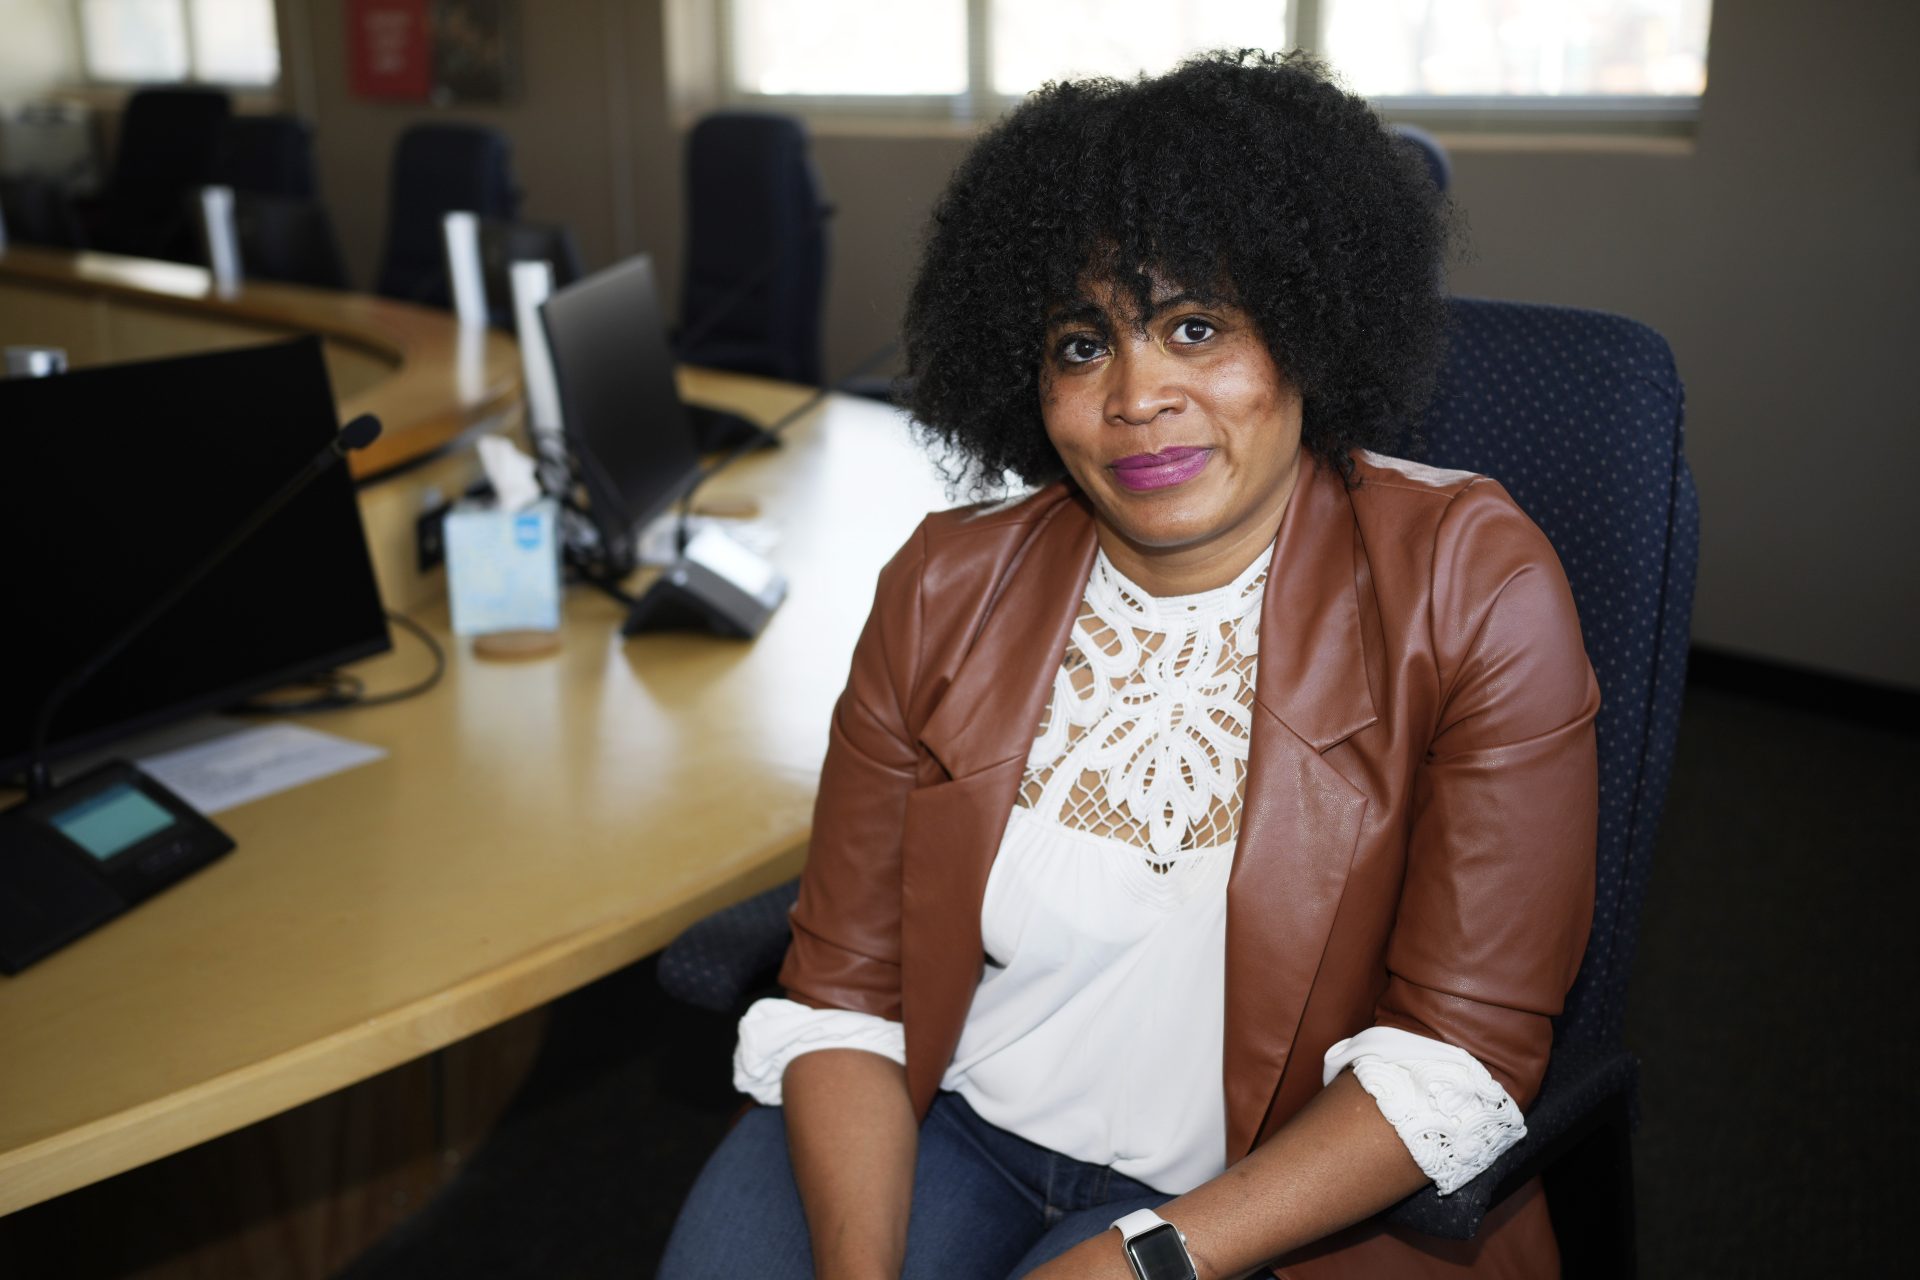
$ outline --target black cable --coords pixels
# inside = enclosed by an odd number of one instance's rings
[[[293,686],[309,685],[321,688],[324,692],[312,698],[284,701],[249,701],[232,708],[235,712],[259,715],[297,714],[378,706],[403,701],[426,692],[438,684],[445,672],[446,660],[444,649],[427,630],[411,619],[397,612],[387,611],[387,619],[413,633],[428,648],[435,666],[430,674],[413,685],[387,692],[367,695],[363,679],[355,673],[337,670],[323,671]]]
[[[759,435],[742,440],[712,464],[701,469],[681,495],[676,523],[676,551],[684,552],[688,540],[695,493],[716,475],[746,455],[755,451],[768,441],[777,441],[787,428],[808,415],[830,396],[892,357],[898,350],[898,341],[889,340],[867,354],[848,372],[831,384],[816,388],[805,400],[761,429]]]
[[[388,611],[387,618],[410,631],[426,645],[432,657],[434,665],[432,672],[416,684],[401,689],[369,696],[361,696],[349,705],[355,707],[368,707],[384,705],[408,699],[428,691],[439,683],[446,669],[446,657],[443,648],[427,630],[415,621],[397,612]]]

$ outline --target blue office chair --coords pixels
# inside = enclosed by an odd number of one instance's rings
[[[376,288],[382,296],[450,308],[451,292],[446,276],[442,218],[449,211],[470,211],[484,218],[514,219],[521,197],[514,180],[508,139],[499,130],[483,126],[451,123],[415,125],[402,134],[395,150],[389,196],[387,241]]]
[[[491,326],[512,333],[516,328],[512,302],[511,270],[513,262],[544,261],[552,268],[552,286],[556,291],[574,283],[586,275],[577,242],[570,227],[563,224],[539,224],[484,218],[479,223],[480,256]]]
[[[231,114],[231,99],[225,91],[184,87],[138,89],[127,99],[111,176],[101,197],[82,206],[89,243],[100,250],[193,263],[199,254],[197,225],[191,213],[191,192],[211,182],[220,139]]]
[[[1603,698],[1596,726],[1600,773],[1596,897],[1592,930],[1580,971],[1556,1025],[1553,1055],[1538,1097],[1527,1113],[1528,1135],[1477,1179],[1443,1198],[1431,1186],[1387,1212],[1391,1223],[1441,1238],[1470,1239],[1489,1210],[1536,1175],[1544,1175],[1567,1275],[1627,1276],[1633,1272],[1632,1189],[1628,1144],[1639,1065],[1622,1041],[1626,992],[1658,825],[1669,781],[1685,677],[1698,540],[1698,501],[1683,450],[1683,394],[1666,341],[1642,324],[1599,312],[1505,302],[1451,299],[1452,337],[1435,402],[1422,424],[1418,460],[1495,476],[1545,532],[1565,566]],[[702,1007],[734,1012],[756,988],[771,983],[786,944],[796,885],[786,883],[689,928],[660,956],[658,979],[673,996]]]
[[[294,283],[340,290],[349,288],[347,271],[329,213],[319,197],[311,127],[297,116],[284,115],[236,116],[222,126],[209,179],[234,190],[234,219],[242,272],[247,279]]]
[[[821,324],[827,253],[826,219],[831,215],[809,154],[806,129],[793,117],[765,113],[727,112],[706,116],[693,128],[687,143],[687,245],[676,353],[682,362],[817,385],[822,377]]]
[[[297,116],[278,114],[234,116],[219,129],[209,180],[235,190],[291,200],[317,200],[318,187],[311,126]]]
[[[72,198],[65,185],[54,179],[35,176],[0,177],[0,226],[10,242],[70,250],[86,248],[87,238]]]
[[[1443,194],[1449,190],[1451,175],[1451,162],[1445,148],[1430,132],[1413,125],[1398,123],[1391,126],[1391,131],[1402,144],[1418,156],[1435,188]]]

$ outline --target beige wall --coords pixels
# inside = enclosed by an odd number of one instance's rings
[[[1715,7],[1710,84],[1695,142],[1684,146],[1503,145],[1455,139],[1456,196],[1471,228],[1471,255],[1453,275],[1458,292],[1614,309],[1655,325],[1673,342],[1689,392],[1690,451],[1702,493],[1705,529],[1695,633],[1704,643],[1844,674],[1920,688],[1920,533],[1907,487],[1920,466],[1920,423],[1907,366],[1920,329],[1920,84],[1907,65],[1920,41],[1920,5],[1906,0],[1722,0]],[[591,268],[644,247],[657,253],[669,290],[677,279],[680,233],[679,141],[672,104],[690,100],[686,83],[670,94],[666,65],[701,65],[704,0],[524,0],[521,11],[524,95],[508,108],[432,110],[358,102],[347,92],[341,0],[281,0],[289,100],[318,123],[322,176],[357,281],[370,282],[382,239],[391,145],[409,122],[448,117],[495,123],[512,137],[529,216],[572,223]],[[950,136],[821,129],[814,144],[829,196],[838,206],[828,304],[828,369],[842,370],[894,333],[926,210],[966,144]]]
[[[521,91],[516,100],[501,107],[427,107],[363,101],[349,93],[343,0],[280,0],[290,102],[316,123],[321,182],[332,207],[353,280],[367,288],[374,281],[385,233],[386,199],[394,143],[408,126],[421,121],[463,121],[498,126],[511,140],[519,180],[526,193],[521,216],[531,221],[564,221],[572,226],[590,270],[644,249],[672,251],[679,238],[677,144],[667,113],[664,43],[658,0],[543,0],[519,5]]]

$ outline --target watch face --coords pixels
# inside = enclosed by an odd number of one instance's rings
[[[1195,1273],[1176,1229],[1172,1224],[1164,1224],[1130,1240],[1129,1247],[1139,1273],[1145,1280],[1195,1280]]]

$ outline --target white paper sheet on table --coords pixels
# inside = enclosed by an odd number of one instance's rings
[[[296,725],[278,724],[247,729],[205,742],[140,758],[138,765],[202,813],[211,814],[385,757],[386,750]]]

